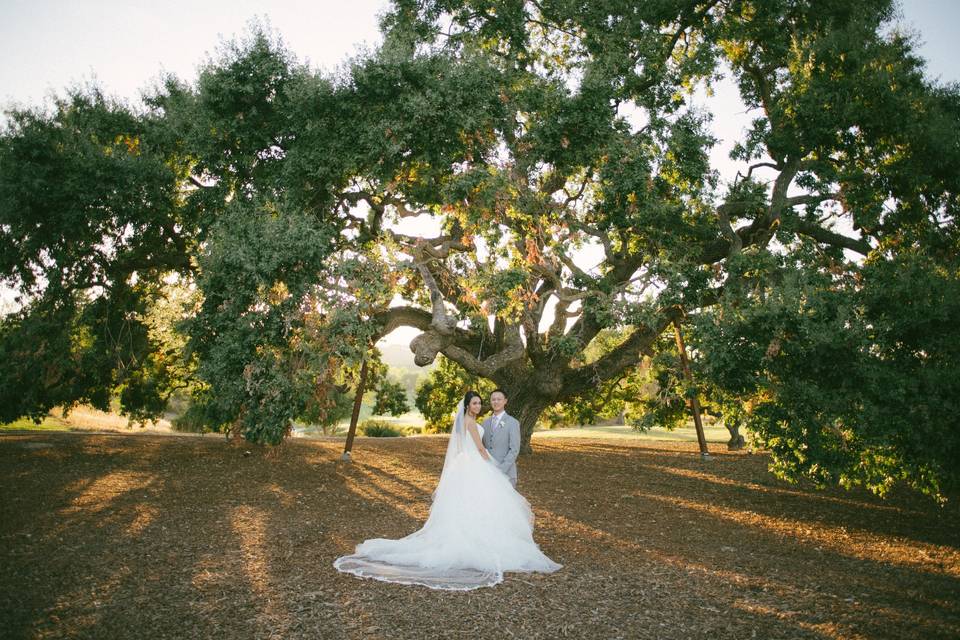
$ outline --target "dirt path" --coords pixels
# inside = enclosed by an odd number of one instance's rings
[[[465,593],[447,593],[361,580],[334,572],[331,561],[367,537],[399,537],[417,529],[426,517],[445,448],[445,438],[358,439],[354,465],[339,464],[340,441],[295,440],[274,451],[207,438],[46,433],[0,435],[0,636],[12,638],[486,638],[960,638],[960,512],[955,503],[943,510],[915,496],[902,495],[885,502],[860,492],[820,492],[779,482],[766,473],[766,456],[718,452],[710,462],[700,462],[694,444],[562,439],[536,441],[537,454],[520,460],[520,490],[532,502],[537,518],[536,538],[547,554],[566,566],[551,576],[511,574],[502,586]]]

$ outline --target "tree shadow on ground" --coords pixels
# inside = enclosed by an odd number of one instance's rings
[[[537,454],[520,460],[520,490],[531,502],[537,517],[535,537],[546,553],[566,566],[555,575],[512,574],[498,587],[465,593],[446,593],[356,579],[333,571],[332,561],[369,537],[401,537],[418,529],[426,519],[446,446],[445,438],[358,440],[352,465],[339,462],[341,441],[293,441],[273,450],[216,439],[43,433],[0,437],[0,479],[9,490],[0,508],[0,540],[4,541],[0,623],[10,637],[176,637],[391,638],[502,636],[505,628],[517,637],[741,638],[946,637],[960,636],[960,560],[957,509],[940,510],[909,495],[888,503],[858,492],[820,492],[779,482],[766,473],[764,457],[721,453],[708,463],[700,462],[694,445],[624,445],[589,441],[537,442]]]
[[[306,464],[306,455],[313,452],[290,448],[265,464],[263,449],[225,445],[222,441],[141,436],[134,450],[107,436],[43,435],[54,446],[26,454],[6,437],[0,445],[0,468],[4,469],[4,485],[15,488],[16,502],[6,504],[21,517],[3,517],[3,538],[18,540],[11,553],[5,553],[1,625],[6,637],[150,637],[150,630],[177,637],[286,637],[297,632],[324,629],[324,638],[342,627],[334,595],[314,581],[313,567],[332,562],[328,549],[345,547],[351,533],[336,530],[339,522],[365,510],[396,526],[416,526],[410,516],[384,517],[384,504],[401,500],[394,495],[374,508],[369,494],[350,501],[349,476],[341,474],[331,459],[326,465]]]
[[[943,637],[945,621],[952,631],[960,628],[960,569],[955,509],[943,510],[916,499],[911,508],[888,505],[865,493],[852,498],[802,489],[774,481],[765,486],[745,476],[743,455],[729,455],[727,460],[701,462],[698,456],[654,448],[614,447],[581,443],[575,451],[548,450],[536,472],[540,479],[555,478],[581,464],[595,464],[599,456],[617,456],[624,464],[607,463],[603,487],[589,496],[590,510],[579,510],[579,518],[570,515],[571,490],[545,479],[537,490],[546,521],[557,517],[560,530],[573,531],[594,563],[617,562],[618,549],[642,555],[655,564],[671,564],[689,574],[707,602],[723,591],[734,593],[733,606],[741,610],[764,611],[801,630],[840,631],[842,636],[866,633],[868,637],[886,637],[918,628],[922,637]],[[850,609],[868,608],[875,612],[867,619]],[[608,551],[608,557],[599,558],[585,547]]]

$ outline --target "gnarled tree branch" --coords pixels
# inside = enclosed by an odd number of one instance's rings
[[[639,363],[643,355],[651,352],[651,348],[659,336],[674,319],[681,317],[682,311],[677,307],[669,307],[661,310],[653,326],[643,325],[636,327],[629,337],[616,348],[595,362],[568,371],[563,378],[563,388],[565,396],[575,396],[619,375],[625,369]]]
[[[800,219],[797,223],[797,229],[799,233],[810,237],[821,243],[854,251],[865,256],[869,254],[872,249],[871,245],[866,240],[862,239],[851,238],[824,228],[812,222]]]

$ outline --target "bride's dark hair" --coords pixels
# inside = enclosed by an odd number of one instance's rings
[[[467,413],[467,409],[473,397],[479,397],[482,401],[482,396],[474,390],[470,390],[465,393],[463,400],[463,411],[465,415]]]

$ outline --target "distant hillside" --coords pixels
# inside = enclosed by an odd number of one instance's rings
[[[407,345],[393,344],[382,344],[378,345],[383,357],[383,362],[392,368],[399,368],[418,371],[426,373],[436,365],[431,364],[427,367],[418,367],[414,361],[414,354]]]

